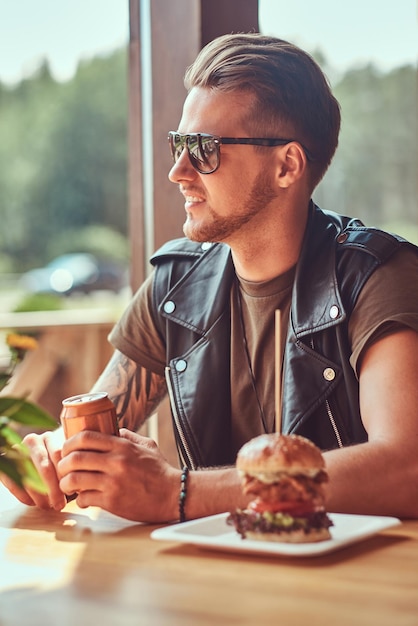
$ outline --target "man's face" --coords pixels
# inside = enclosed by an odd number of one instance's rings
[[[271,203],[276,198],[277,190],[274,184],[274,170],[269,158],[271,147],[261,151],[250,145],[227,145],[221,144],[221,163],[219,168],[211,174],[200,174],[192,166],[185,149],[170,171],[169,179],[179,185],[179,189],[185,199],[186,220],[183,229],[186,236],[192,240],[202,242],[209,241],[213,242],[222,241],[231,245],[236,239],[254,235],[254,229],[263,227],[263,215]],[[244,119],[252,105],[252,95],[245,93],[222,93],[199,87],[194,87],[186,98],[181,120],[178,129],[178,133],[205,133],[228,137],[250,137],[251,133],[245,128]]]

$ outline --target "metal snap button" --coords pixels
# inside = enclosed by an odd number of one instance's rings
[[[342,243],[343,243],[347,240],[348,236],[348,233],[345,232],[340,234],[337,237],[337,242],[341,244]]]
[[[173,313],[176,307],[175,303],[172,301],[170,300],[164,303],[164,312],[168,314],[169,314]]]
[[[338,306],[334,305],[330,307],[329,314],[331,319],[336,319],[339,315],[339,310]]]
[[[334,380],[336,375],[335,371],[331,368],[325,368],[323,372],[323,376],[325,380],[330,381]]]
[[[201,245],[201,249],[204,251],[208,250],[212,245],[212,243],[210,242],[203,242]]]
[[[181,359],[175,363],[175,368],[177,372],[183,372],[185,371],[187,367],[187,363],[185,360]]]

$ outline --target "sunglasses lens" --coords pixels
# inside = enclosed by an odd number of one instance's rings
[[[189,152],[192,163],[197,170],[202,173],[212,173],[218,166],[218,148],[212,136],[204,136],[197,134],[198,135],[189,136],[188,143]]]
[[[193,134],[184,135],[177,133],[169,132],[169,144],[172,157],[175,163],[179,159],[185,147],[187,148],[190,161],[195,169],[201,173],[210,173],[216,170],[219,165],[219,148],[215,140],[211,135]]]
[[[175,163],[179,159],[184,148],[185,143],[185,139],[181,135],[174,133],[170,132],[169,137],[169,144],[172,157]]]

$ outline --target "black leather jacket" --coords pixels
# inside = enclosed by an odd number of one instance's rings
[[[284,358],[282,429],[284,433],[297,433],[308,437],[324,450],[367,441],[367,436],[359,414],[358,382],[349,363],[350,349],[347,336],[347,323],[362,287],[378,265],[383,263],[402,245],[412,245],[400,238],[375,229],[364,227],[360,221],[323,211],[312,203],[301,255],[296,269],[289,325]],[[185,239],[178,239],[164,245],[150,260],[156,267],[153,297],[156,323],[166,343],[166,374],[174,426],[180,457],[191,468],[233,464],[236,454],[231,450],[230,411],[230,288],[235,275],[229,247],[223,244],[198,244]]]

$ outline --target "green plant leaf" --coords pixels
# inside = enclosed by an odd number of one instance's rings
[[[0,398],[0,415],[8,417],[14,421],[23,424],[34,426],[43,427],[49,429],[54,429],[58,426],[57,422],[49,413],[30,401],[23,399],[12,397],[4,396]]]
[[[20,398],[4,396],[0,398],[0,416],[5,417],[9,417],[15,412],[19,410],[19,409],[25,401],[25,398]]]
[[[58,425],[55,419],[47,412],[35,404],[22,398],[2,396],[0,400],[0,470],[10,478],[21,488],[29,488],[43,494],[47,494],[47,488],[31,459],[29,450],[22,442],[20,435],[9,425],[11,421],[46,429],[55,429]]]
[[[46,495],[48,491],[46,486],[29,455],[29,451],[24,444],[17,444],[11,448],[7,448],[0,457],[0,472],[2,471],[6,474],[19,486],[23,488],[27,487]]]
[[[2,473],[9,477],[14,483],[20,487],[23,487],[23,480],[19,471],[18,466],[15,460],[7,458],[8,457],[4,455],[0,455],[0,473]]]
[[[10,379],[10,374],[8,373],[0,373],[0,391],[7,385]]]
[[[0,425],[0,446],[6,445],[10,447],[21,444],[22,439],[18,433],[8,426],[4,425]]]
[[[20,464],[20,469],[22,480],[24,486],[47,496],[48,490],[44,482],[39,474],[30,458],[22,458]]]

